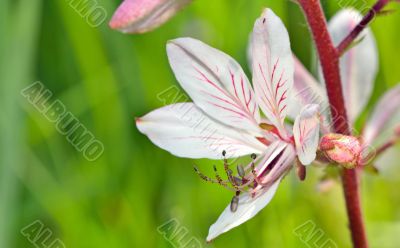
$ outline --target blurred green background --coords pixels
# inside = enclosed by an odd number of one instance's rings
[[[246,62],[246,49],[249,31],[264,6],[270,7],[280,16],[288,27],[294,51],[310,70],[315,61],[308,30],[298,6],[291,1],[253,0],[197,0],[165,25],[153,32],[140,36],[125,35],[109,29],[107,23],[120,0],[97,0],[108,13],[107,21],[96,28],[91,27],[65,0],[0,0],[0,110],[0,247],[36,247],[21,234],[21,229],[38,219],[53,232],[52,239],[58,238],[68,247],[173,247],[156,228],[174,217],[188,232],[186,239],[194,237],[202,241],[203,247],[319,247],[310,243],[305,244],[292,231],[310,219],[324,234],[324,238],[333,240],[339,247],[350,247],[350,240],[341,189],[338,185],[324,194],[315,190],[322,170],[312,167],[305,183],[300,183],[293,174],[287,177],[271,204],[255,218],[215,240],[211,245],[203,243],[209,228],[232,198],[231,193],[217,186],[204,183],[193,171],[192,166],[195,162],[205,173],[211,173],[211,160],[195,161],[177,158],[158,148],[138,132],[133,119],[163,105],[157,98],[157,94],[177,83],[167,62],[165,46],[167,40],[184,36],[196,37],[236,58],[248,72]],[[396,157],[390,160],[379,176],[364,174],[362,185],[362,196],[369,238],[373,247],[395,247],[395,235],[400,233],[400,171]],[[46,118],[20,94],[21,89],[39,80],[54,93],[53,99],[60,99],[66,106],[105,146],[104,154],[94,162],[87,161]],[[391,4],[396,13],[377,18],[372,26],[379,46],[380,70],[370,107],[384,91],[400,81],[399,47],[400,37],[399,27],[400,19],[399,6]],[[325,1],[323,2],[328,18],[344,5],[362,6],[363,1]]]

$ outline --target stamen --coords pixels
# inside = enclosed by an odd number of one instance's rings
[[[256,154],[252,154],[251,157],[253,160],[251,164],[251,172],[253,176],[253,179],[257,185],[261,183],[260,182],[258,179],[257,174],[255,168],[255,164]]]
[[[239,201],[239,196],[240,192],[239,191],[235,193],[237,194],[234,196],[233,197],[231,201],[230,208],[231,212],[236,212],[236,211],[238,207]]]
[[[226,155],[226,151],[224,150],[222,154],[223,154],[224,158],[224,168],[229,181],[230,181],[230,182],[235,189],[239,190],[237,186],[238,186],[235,181],[234,177],[232,176],[233,172],[229,167],[228,161],[227,160],[225,156]]]
[[[216,174],[217,180],[211,178],[206,176],[202,173],[199,170],[195,165],[194,168],[194,169],[196,173],[200,176],[200,178],[207,182],[215,183],[218,184],[231,191],[236,192],[241,189],[235,188],[235,189],[227,185],[228,181],[223,181],[221,177],[217,174],[217,176]]]
[[[222,153],[224,160],[224,169],[228,180],[223,180],[223,179],[218,172],[216,165],[212,165],[215,173],[215,179],[209,177],[200,172],[198,168],[194,165],[194,169],[201,179],[207,182],[215,183],[220,185],[227,189],[236,193],[236,196],[232,200],[231,211],[236,211],[238,203],[239,198],[238,197],[241,192],[250,192],[260,184],[258,180],[256,171],[255,166],[256,154],[252,154],[251,157],[253,160],[251,164],[251,173],[246,175],[247,168],[242,165],[237,165],[237,176],[233,174],[233,171],[229,168],[229,164],[226,155],[225,149]]]
[[[196,173],[200,176],[200,178],[208,182],[214,182],[212,179],[206,176],[202,173],[201,173],[197,167],[195,166],[194,165],[194,169]]]
[[[241,178],[243,178],[245,176],[245,172],[243,166],[242,165],[238,165],[237,168],[238,173]]]
[[[213,165],[214,171],[216,176],[217,182],[218,180],[218,183],[224,186],[226,186],[226,182],[225,184],[224,182],[218,173],[216,165]]]

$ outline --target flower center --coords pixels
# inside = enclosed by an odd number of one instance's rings
[[[231,191],[236,192],[232,199],[230,208],[232,212],[236,212],[239,202],[239,196],[241,192],[253,193],[253,190],[262,183],[259,181],[255,167],[255,162],[257,157],[256,154],[252,154],[251,157],[252,161],[248,167],[244,167],[239,163],[236,168],[237,172],[236,175],[230,168],[230,166],[226,157],[226,151],[223,151],[222,154],[224,158],[224,168],[227,179],[224,181],[218,172],[216,165],[213,166],[215,174],[215,178],[211,178],[205,175],[195,166],[194,169],[197,174],[205,181],[218,184]]]

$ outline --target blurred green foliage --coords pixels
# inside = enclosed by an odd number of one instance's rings
[[[246,49],[249,31],[264,6],[270,7],[283,19],[290,33],[293,50],[310,70],[315,61],[309,32],[299,7],[291,1],[255,0],[197,0],[167,24],[153,32],[137,36],[124,35],[109,29],[106,21],[98,28],[90,27],[82,17],[63,0],[48,1],[40,0],[1,0],[0,5],[0,107],[1,111],[0,126],[0,247],[34,247],[19,231],[35,220],[40,220],[53,231],[53,236],[63,241],[67,247],[173,247],[156,228],[173,217],[195,237],[203,242],[211,225],[231,199],[231,193],[200,181],[191,166],[196,163],[207,173],[211,173],[212,160],[194,161],[175,157],[153,145],[147,138],[138,132],[133,119],[163,105],[156,96],[160,92],[177,83],[168,65],[165,50],[166,41],[177,37],[188,36],[197,38],[235,57],[248,72],[246,61]],[[285,179],[271,204],[255,218],[215,240],[212,244],[202,244],[208,247],[312,247],[303,243],[292,231],[309,219],[340,247],[349,247],[350,241],[340,185],[325,193],[315,191],[322,169],[310,168],[307,181],[301,183],[292,174]],[[44,83],[66,106],[105,146],[105,153],[96,162],[89,162],[55,129],[53,125],[20,95],[21,89],[38,80]],[[400,217],[400,178],[398,165],[393,158],[379,176],[364,175],[362,195],[369,237],[374,247],[382,247],[382,233],[376,231],[376,223],[400,223]],[[392,4],[395,13],[377,18],[372,26],[378,43],[380,56],[380,70],[370,107],[384,91],[400,81],[399,61],[400,19],[399,6]],[[361,1],[333,1],[323,0],[328,18],[344,5],[359,5]],[[120,0],[99,0],[99,5],[106,9],[109,19]]]

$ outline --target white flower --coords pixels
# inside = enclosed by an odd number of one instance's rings
[[[370,28],[365,28],[361,34],[361,41],[348,51],[344,55],[340,60],[340,67],[342,86],[345,104],[350,127],[353,127],[355,122],[363,111],[371,96],[378,68],[378,52],[374,36]],[[386,93],[378,102],[363,127],[360,135],[363,148],[363,163],[368,163],[366,156],[368,156],[371,148],[367,149],[368,146],[378,147],[380,146],[395,136],[395,129],[399,128],[400,120],[400,85],[397,85]],[[314,103],[320,105],[322,114],[329,120],[330,112],[327,98],[324,87],[304,68],[298,60],[295,60],[295,70],[294,93],[295,97],[292,98],[291,109],[294,113],[300,108],[306,104]],[[360,13],[352,9],[344,9],[336,14],[330,21],[328,26],[333,40],[336,45],[357,25],[362,18]],[[330,131],[329,127],[333,125],[328,121],[325,133]]]
[[[291,132],[284,123],[293,85],[294,63],[287,31],[280,19],[269,9],[265,9],[260,18],[256,20],[251,41],[253,81],[254,91],[239,64],[229,56],[197,40],[189,38],[182,38],[170,41],[167,46],[168,59],[177,79],[182,87],[192,99],[194,103],[178,103],[161,108],[137,119],[137,126],[140,131],[148,136],[154,144],[179,157],[221,159],[222,150],[231,158],[252,154],[259,154],[253,170],[251,164],[244,168],[245,174],[242,178],[246,183],[253,182],[254,186],[244,190],[240,189],[239,200],[233,212],[229,205],[209,230],[208,241],[250,219],[269,203],[283,177],[292,168],[296,155],[303,165],[308,165],[315,159],[319,136],[319,106],[314,104],[305,105],[296,119]],[[260,108],[266,117],[260,116]]]

